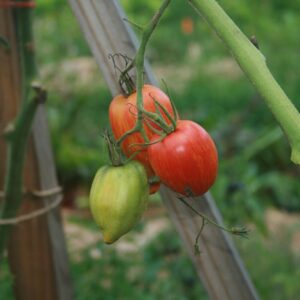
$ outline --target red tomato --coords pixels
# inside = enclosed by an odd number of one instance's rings
[[[180,194],[187,195],[191,192],[195,196],[199,196],[205,193],[211,187],[215,180],[217,174],[218,162],[217,150],[213,141],[209,134],[199,125],[191,121],[185,120],[179,120],[175,131],[165,137],[162,141],[149,146],[148,151],[149,159],[152,167],[157,176],[169,187]],[[159,139],[159,136],[153,136],[152,141]]]
[[[134,127],[137,119],[137,110],[136,106],[137,94],[135,92],[127,97],[123,95],[116,96],[112,101],[109,108],[109,118],[112,131],[116,140],[117,140],[125,133]],[[126,138],[121,145],[123,151],[126,156],[129,157],[138,150],[142,150],[133,158],[143,163],[148,175],[153,177],[154,173],[149,162],[147,149],[139,146],[134,146],[134,144],[140,144],[145,142],[140,133],[134,133]],[[156,111],[154,99],[167,109],[168,112],[173,116],[172,106],[169,98],[165,93],[155,86],[145,85],[142,90],[143,96],[144,109],[150,112],[154,112]],[[148,121],[144,120],[143,122],[145,131],[150,141],[154,133],[147,124]],[[170,124],[170,122],[162,111],[161,112],[167,123]],[[149,123],[156,128],[159,128],[151,122]]]
[[[161,183],[159,182],[155,182],[157,183],[151,183],[149,186],[149,194],[153,194],[157,192],[159,190]]]

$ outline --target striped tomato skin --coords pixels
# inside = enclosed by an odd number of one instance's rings
[[[116,140],[117,140],[128,131],[135,127],[137,116],[137,93],[135,92],[127,97],[123,95],[116,96],[112,101],[109,108],[109,119],[113,134]],[[149,176],[154,176],[153,171],[149,162],[148,155],[146,148],[142,148],[135,144],[141,144],[146,143],[140,133],[133,133],[124,140],[121,145],[123,151],[126,156],[129,157],[137,151],[139,151],[135,158],[143,164]],[[156,87],[151,85],[145,84],[142,89],[144,109],[150,112],[155,112],[156,110],[154,99],[167,109],[170,115],[174,116],[171,103],[169,98],[163,91]],[[143,122],[143,126],[147,136],[150,140],[154,134],[150,127],[148,126],[149,122],[154,128],[159,129],[157,125],[150,121],[144,118]],[[163,111],[160,111],[168,125],[172,122],[165,116]]]
[[[120,95],[117,96],[111,101],[109,109],[109,119],[114,137],[117,140],[136,125],[137,117],[137,93],[135,92],[128,96]],[[122,142],[121,147],[124,153],[128,158],[135,154],[134,159],[142,163],[145,168],[149,178],[156,176],[151,166],[149,161],[147,149],[136,144],[141,144],[146,143],[139,132],[130,135]],[[142,89],[144,109],[149,112],[156,112],[156,108],[154,99],[160,103],[169,113],[174,118],[174,114],[171,102],[168,96],[163,91],[156,87],[148,84],[145,84]],[[156,129],[160,129],[158,126],[146,118],[143,118],[143,124],[144,130],[149,140],[150,140],[155,133],[151,130],[151,126]],[[161,183],[157,182],[150,185],[150,194],[156,193],[160,186]],[[167,124],[170,124],[171,122],[160,108],[160,112]]]
[[[105,166],[99,169],[96,174],[92,183],[89,200],[91,212],[95,221],[101,229],[103,236],[104,243],[110,244],[116,241],[122,236],[132,229],[138,222],[147,206],[149,194],[149,189],[146,172],[142,164],[136,161],[132,161],[124,165],[116,167],[110,166]]]
[[[214,142],[210,136],[203,127],[192,121],[186,120],[179,120],[175,131],[165,137],[162,141],[149,146],[148,151],[149,160],[154,171],[161,181],[173,190],[183,195],[190,195],[199,196],[208,191],[215,181],[218,169],[218,156],[216,147]],[[153,136],[152,141],[158,140],[159,136]]]

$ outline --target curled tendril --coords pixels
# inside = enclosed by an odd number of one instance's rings
[[[135,85],[133,80],[129,73],[128,73],[131,69],[133,67],[134,61],[133,59],[126,55],[121,53],[117,53],[113,54],[109,54],[107,58],[112,60],[116,78],[117,77],[119,77],[119,84],[124,94],[128,95],[135,89]]]
[[[138,116],[137,110],[138,112],[137,106],[131,103],[127,103],[127,104],[129,107],[129,113],[135,117],[139,117]],[[135,111],[132,110],[134,109]]]
[[[114,67],[116,67],[119,72],[122,73],[122,71],[120,67],[118,65],[116,61],[116,60],[121,58],[123,61],[123,68],[126,68],[129,64],[133,63],[131,62],[134,60],[125,54],[119,53],[113,53],[115,54],[110,54],[109,53],[108,58],[112,60]]]

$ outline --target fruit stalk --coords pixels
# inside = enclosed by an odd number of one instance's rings
[[[153,17],[149,24],[142,29],[142,36],[140,45],[135,57],[133,64],[135,65],[136,69],[136,78],[137,100],[137,104],[138,114],[136,123],[134,128],[124,134],[117,142],[117,144],[121,144],[129,135],[135,132],[140,132],[146,143],[150,141],[149,140],[145,132],[143,125],[143,113],[144,115],[143,100],[142,90],[144,83],[144,62],[146,47],[150,39],[152,34],[157,26],[163,14],[168,6],[172,0],[164,0],[160,7]],[[129,70],[127,69],[124,71],[126,72]],[[121,74],[122,77],[125,74]]]

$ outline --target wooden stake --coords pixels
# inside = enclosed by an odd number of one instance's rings
[[[12,232],[9,243],[8,257],[15,280],[14,290],[17,299],[43,300],[64,299],[72,299],[67,263],[67,258],[64,238],[60,222],[58,209],[48,214],[14,226]],[[0,78],[0,133],[2,133],[9,122],[13,121],[19,109],[23,91],[22,87],[24,83],[21,79],[22,68],[18,48],[14,18],[14,9],[10,8],[0,9],[0,33],[8,42],[8,48],[0,45],[0,63],[1,67]],[[49,136],[43,106],[38,111],[34,123],[33,135],[29,141],[24,170],[24,186],[30,190],[40,190],[57,186],[51,149],[49,143]],[[57,195],[39,200],[24,198],[18,214],[28,213],[42,207],[49,201],[53,201]],[[0,137],[0,189],[3,190],[5,169],[6,145],[4,139]]]
[[[203,253],[195,257],[194,250],[194,242],[200,228],[202,220],[178,200],[175,193],[164,186],[161,189],[161,195],[171,217],[178,231],[194,265],[211,299],[218,300],[255,300],[259,298],[239,255],[230,236],[226,233],[218,229],[207,226],[201,235],[199,244]],[[137,48],[137,40],[127,21],[124,21],[126,17],[117,0],[88,1],[84,0],[68,0],[78,21],[95,58],[113,95],[120,93],[120,88],[112,64],[108,59],[108,54],[121,53],[133,57]],[[189,200],[196,209],[201,211],[215,221],[221,224],[222,220],[219,212],[210,194],[208,193],[202,197]],[[148,63],[145,64],[146,81],[156,85],[157,83]]]

